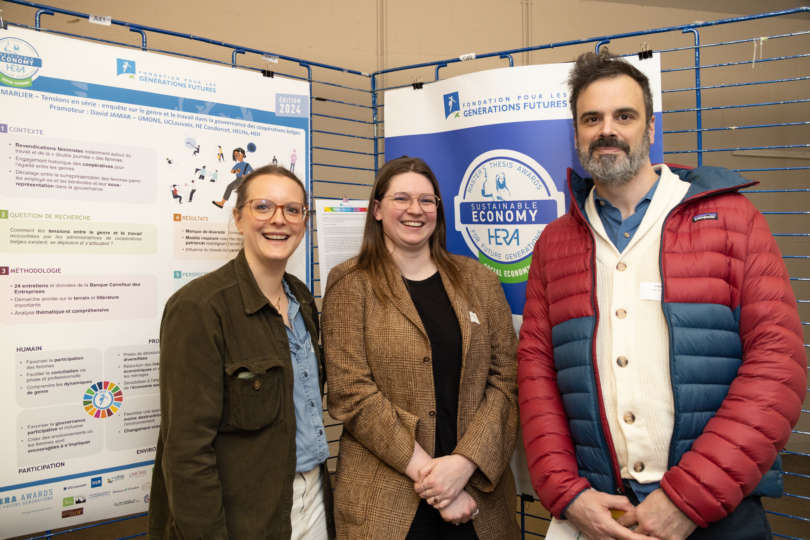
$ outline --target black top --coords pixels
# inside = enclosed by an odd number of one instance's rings
[[[403,279],[427,332],[431,347],[434,388],[436,399],[436,440],[434,458],[452,453],[457,443],[457,420],[462,348],[461,332],[456,315],[445,290],[439,272],[421,282]]]

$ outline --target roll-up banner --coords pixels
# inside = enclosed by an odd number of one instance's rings
[[[238,251],[242,242],[231,218],[238,175],[247,168],[276,163],[292,169],[308,185],[309,83],[220,66],[20,29],[0,30],[0,380],[4,413],[0,418],[0,536],[8,537],[146,510],[159,423],[158,363],[160,318],[165,300],[183,284],[221,265]],[[309,275],[304,242],[287,267],[304,280]],[[197,389],[188,388],[190,407]]]
[[[561,63],[496,69],[468,74],[426,84],[419,88],[408,87],[387,91],[385,95],[385,159],[406,155],[424,158],[438,177],[447,225],[448,251],[474,257],[498,274],[511,307],[516,330],[521,325],[526,283],[534,245],[546,225],[564,213],[569,203],[566,172],[569,166],[584,175],[576,155],[567,81],[573,63]],[[660,57],[656,54],[643,60],[631,56],[626,59],[644,72],[650,80],[656,129],[651,151],[652,163],[662,162]]]

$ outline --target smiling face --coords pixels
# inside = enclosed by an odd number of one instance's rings
[[[618,185],[626,183],[638,174],[642,167],[649,162],[649,147],[654,135],[654,118],[647,119],[643,92],[640,85],[626,74],[613,77],[598,79],[583,89],[577,99],[577,110],[575,142],[581,163],[597,182]]]
[[[430,238],[436,228],[437,211],[425,212],[421,207],[417,199],[419,195],[428,194],[435,194],[432,184],[424,175],[411,171],[394,175],[388,184],[388,188],[379,201],[375,201],[374,208],[374,218],[381,223],[387,248],[392,252],[397,250],[430,252]],[[407,209],[402,210],[395,207],[394,202],[390,197],[401,192],[411,197],[411,203]]]
[[[238,229],[243,236],[245,254],[250,265],[284,265],[299,245],[306,231],[306,219],[299,222],[289,222],[283,214],[282,206],[288,203],[305,203],[303,189],[293,179],[274,174],[266,174],[251,178],[246,191],[246,200],[265,199],[278,205],[276,210],[268,220],[257,220],[247,205],[233,210],[234,220]]]

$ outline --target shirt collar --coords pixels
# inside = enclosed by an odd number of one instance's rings
[[[641,205],[652,201],[654,195],[660,181],[660,170],[657,170],[658,176],[654,183],[648,191],[637,204],[634,210],[638,210]],[[594,200],[597,208],[604,206],[613,208],[613,205],[606,199],[599,196],[595,187],[592,188]]]
[[[284,292],[288,299],[288,316],[290,320],[293,320],[295,316],[298,312],[300,308],[300,304],[288,284],[286,279],[282,279],[282,284]]]
[[[233,261],[237,281],[245,311],[245,313],[249,315],[257,312],[270,303],[261,291],[249,267],[243,248]]]

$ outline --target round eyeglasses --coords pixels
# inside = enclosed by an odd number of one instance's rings
[[[270,200],[264,199],[252,199],[245,202],[243,206],[247,207],[252,217],[257,220],[262,221],[270,220],[275,214],[277,209],[280,208],[283,216],[286,221],[293,223],[302,222],[308,214],[309,210],[303,203],[294,202],[282,204],[278,204]]]
[[[413,201],[416,200],[421,209],[428,214],[436,211],[440,201],[439,197],[433,194],[421,194],[414,196],[410,194],[402,192],[392,194],[384,196],[383,199],[389,199],[394,207],[399,210],[406,210],[411,207]]]

